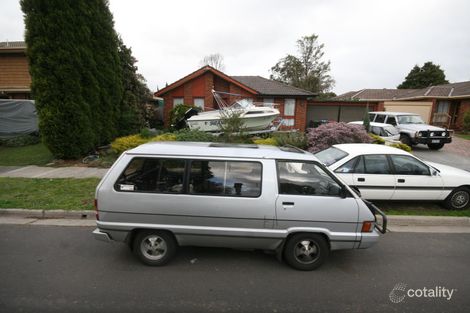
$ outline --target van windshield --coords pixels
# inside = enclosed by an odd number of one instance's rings
[[[348,155],[348,153],[344,152],[344,151],[334,147],[331,147],[314,154],[319,160],[327,166],[329,166],[333,164],[342,159]]]

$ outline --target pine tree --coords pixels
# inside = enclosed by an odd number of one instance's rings
[[[77,158],[91,151],[97,145],[109,142],[117,133],[117,122],[119,115],[119,106],[122,95],[122,77],[118,52],[118,39],[113,27],[113,20],[106,1],[101,0],[21,0],[21,5],[25,18],[26,32],[25,37],[32,81],[32,90],[39,115],[40,129],[44,142],[57,158]]]

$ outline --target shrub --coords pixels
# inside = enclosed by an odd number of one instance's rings
[[[273,137],[275,138],[279,146],[284,146],[289,145],[297,147],[301,149],[306,149],[308,145],[307,137],[304,133],[300,132],[287,132],[283,133],[275,133]]]
[[[463,130],[466,132],[470,132],[470,111],[468,111],[464,114],[463,123]]]
[[[212,142],[216,141],[217,138],[213,135],[209,133],[198,130],[194,130],[185,129],[174,132],[177,141],[183,141],[204,142]]]
[[[149,141],[149,139],[143,138],[139,135],[131,135],[129,136],[121,137],[114,140],[111,144],[112,149],[117,153],[119,154],[125,151],[136,147]]]
[[[158,133],[158,131],[153,131],[147,128],[143,128],[140,132],[140,136],[143,138],[150,138],[155,137]]]
[[[381,137],[375,134],[371,133],[367,134],[370,136],[373,141],[372,143],[377,144],[385,144],[385,140]]]
[[[258,139],[253,140],[253,141],[255,144],[264,145],[269,145],[276,146],[278,145],[278,141],[274,138],[270,137],[272,138]]]
[[[405,144],[401,143],[393,143],[395,144],[391,144],[388,146],[393,147],[403,150],[407,152],[411,152],[412,151],[411,147]]]
[[[165,134],[158,135],[150,139],[150,141],[176,141],[176,135],[172,133],[163,133]]]
[[[339,123],[333,122],[331,123],[325,124],[313,129],[309,129],[307,134],[309,150],[310,152],[314,153],[327,148],[335,144],[348,143],[371,143],[372,141],[362,125],[347,124],[342,122]]]

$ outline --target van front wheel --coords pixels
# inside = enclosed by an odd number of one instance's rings
[[[284,249],[284,257],[287,263],[292,267],[299,270],[308,271],[313,270],[322,265],[328,256],[329,252],[329,247],[324,237],[318,234],[300,233],[301,234],[296,234],[289,238]]]
[[[176,253],[177,244],[172,236],[166,232],[149,230],[139,232],[134,239],[133,246],[133,253],[145,264],[153,266],[160,266],[166,264]]]

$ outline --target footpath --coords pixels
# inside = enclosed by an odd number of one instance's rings
[[[0,177],[11,177],[34,178],[89,178],[93,177],[102,178],[106,173],[108,169],[87,167],[41,167],[33,165],[29,166],[20,167],[14,166],[0,166]]]

